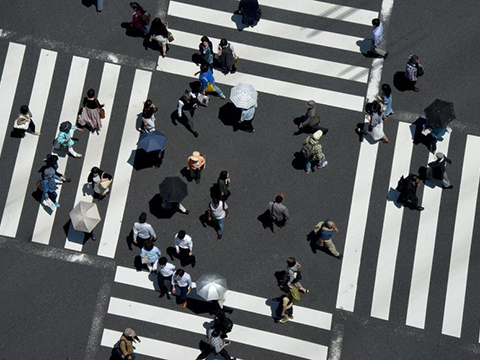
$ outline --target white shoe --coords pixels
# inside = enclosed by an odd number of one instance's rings
[[[76,158],[80,158],[84,155],[77,153],[78,154],[74,157]]]

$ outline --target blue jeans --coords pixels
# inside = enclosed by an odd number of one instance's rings
[[[312,162],[313,162],[312,159],[307,159],[306,162],[305,167],[305,171],[308,172],[311,170]],[[320,166],[323,166],[325,162],[326,158],[325,154],[324,153],[320,161]],[[317,162],[316,160],[315,162]]]
[[[214,83],[215,84],[212,84],[215,90],[220,97],[224,96],[224,95],[221,89]]]
[[[221,218],[223,219],[215,219],[216,226],[216,230],[219,238],[221,238],[223,233],[224,226],[224,222],[225,218]]]
[[[96,3],[97,12],[98,11],[102,11],[103,9],[103,0],[97,0]]]

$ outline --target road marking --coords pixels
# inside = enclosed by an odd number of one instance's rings
[[[363,107],[364,98],[360,96],[347,94],[338,92],[291,83],[238,72],[226,76],[220,75],[216,77],[216,83],[234,86],[240,83],[245,83],[252,84],[257,91],[304,101],[312,99],[321,104],[356,111],[362,111]],[[170,58],[159,58],[158,70],[173,74],[194,78],[194,73],[198,71],[198,67],[194,63],[186,61]]]
[[[59,133],[58,128],[62,122],[69,121],[75,125],[79,106],[81,102],[83,89],[89,62],[89,59],[74,56],[72,60],[62,108],[58,124],[56,135]],[[43,205],[40,203],[32,238],[32,242],[44,244],[49,244],[55,218],[56,211],[51,212],[47,212]],[[59,172],[64,173],[67,166],[69,156],[65,152],[61,151],[59,153],[58,166]],[[67,185],[58,186],[57,193],[57,202],[60,202],[61,191],[63,186],[69,186]]]
[[[237,309],[262,315],[272,317],[272,305],[275,310],[278,302],[267,299],[229,290],[226,292],[226,301],[224,305]],[[295,305],[295,319],[290,321],[326,330],[331,330],[332,314]],[[159,291],[157,283],[151,281],[147,272],[139,272],[134,269],[117,266],[115,277],[115,282],[147,289]]]
[[[409,298],[406,321],[406,325],[424,329],[426,316],[430,283],[434,252],[441,198],[442,194],[442,189],[437,187],[431,188],[428,186],[424,186],[422,201],[422,206],[426,209],[420,213],[420,220],[417,235],[415,254],[413,266]],[[437,150],[447,155],[450,136],[447,132],[444,137],[444,141],[438,142]],[[436,161],[436,156],[430,153],[428,162]]]
[[[404,208],[393,201],[387,201],[380,244],[372,302],[371,315],[373,317],[388,320],[389,316],[395,269]],[[413,147],[411,127],[416,127],[407,123],[399,122],[397,133],[389,187],[389,192],[396,188],[398,181],[402,175],[406,177],[410,172],[410,165]]]
[[[461,334],[469,264],[472,239],[475,222],[475,217],[480,177],[480,156],[478,156],[480,149],[480,137],[468,135],[467,138],[462,172],[454,230],[445,304],[442,331],[443,334],[460,338]]]
[[[333,326],[332,333],[332,338],[329,351],[329,355],[328,360],[340,360],[341,358],[342,349],[344,333],[344,325],[339,323],[337,323]]]
[[[205,331],[204,323],[213,323],[212,319],[180,312],[127,300],[111,297],[108,312],[110,314],[132,319],[151,323],[204,335]],[[326,346],[315,344],[310,342],[239,325],[235,324],[234,330],[228,335],[231,341],[299,357],[306,359],[319,360],[326,360],[328,349]]]
[[[306,14],[319,17],[323,17],[335,20],[344,21],[363,25],[370,26],[373,19],[378,17],[378,12],[345,6],[320,1],[306,0],[297,0],[293,1],[289,0],[261,0],[261,7],[265,6],[298,13]]]
[[[98,98],[104,105],[105,117],[102,121],[102,128],[98,136],[91,134],[88,139],[87,147],[83,159],[83,164],[74,205],[78,204],[80,201],[91,202],[93,201],[92,195],[93,191],[85,191],[85,184],[91,169],[94,166],[100,167],[112,112],[115,95],[121,66],[105,63],[102,75],[100,86],[98,93]],[[84,233],[75,230],[71,224],[70,225],[67,238],[65,244],[65,248],[77,251],[83,251]]]
[[[364,67],[360,67],[342,63],[330,61],[293,54],[282,51],[278,51],[234,42],[233,45],[236,53],[242,61],[246,60],[284,68],[291,70],[308,72],[316,75],[320,75],[358,82],[367,83],[368,79],[369,69]],[[175,35],[175,40],[174,45],[196,50],[198,51],[198,45],[201,35],[189,33],[174,29],[170,29]],[[209,37],[210,41],[214,44],[215,49],[220,40],[215,38]]]
[[[0,81],[0,155],[1,155],[7,130],[14,124],[10,122],[10,117],[18,83],[26,47],[25,45],[10,42],[9,44],[3,69],[2,75]]]
[[[8,193],[0,226],[0,235],[11,237],[16,237],[17,232],[24,204],[35,155],[39,138],[38,136],[26,136],[21,140],[17,155]],[[30,100],[29,107],[33,115],[37,131],[41,131],[42,124],[54,71],[57,53],[52,51],[42,49],[40,55]]]
[[[132,162],[133,164],[132,152],[137,148],[136,144],[139,138],[139,134],[136,129],[136,125],[138,114],[142,112],[143,106],[143,102],[147,99],[151,81],[152,73],[142,70],[136,70],[128,108],[125,120],[123,133],[112,183],[108,206],[103,229],[97,254],[105,257],[114,258],[119,237],[125,209],[133,169]]]
[[[363,42],[365,38],[340,34],[317,29],[314,29],[262,19],[254,28],[247,28],[243,30],[253,33],[258,34],[316,45],[354,52],[360,54],[360,48],[357,42]],[[213,18],[215,26],[220,26],[232,29],[238,29],[235,23],[232,19],[232,13],[224,12],[204,7],[191,5],[174,1],[170,1],[168,15],[203,23],[212,24]]]

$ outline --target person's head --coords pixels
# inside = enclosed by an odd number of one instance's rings
[[[29,110],[28,106],[24,105],[23,104],[20,108],[20,113],[23,115],[27,115],[29,111]]]
[[[145,223],[147,218],[147,214],[144,212],[142,212],[139,217],[139,222],[141,223]]]
[[[44,168],[43,174],[43,178],[46,179],[53,179],[55,175],[56,172],[54,168],[50,167],[45,169]]]
[[[215,197],[211,199],[213,200],[212,201],[215,206],[218,207],[219,203],[219,199]]]
[[[136,334],[134,330],[130,328],[126,328],[123,333],[124,336],[128,338],[132,339],[136,337]]]
[[[42,160],[47,163],[45,164],[48,166],[52,166],[57,164],[58,160],[58,156],[56,155],[49,154]]]
[[[152,100],[148,99],[144,102],[144,109],[147,109],[151,107],[153,103]]]
[[[93,174],[95,175],[100,174],[100,169],[97,167],[93,167],[91,170],[92,174]]]
[[[190,157],[191,160],[195,162],[199,161],[200,156],[200,152],[196,151],[193,151],[191,156]]]
[[[177,278],[181,278],[183,277],[185,273],[183,269],[178,269],[177,271],[176,269],[175,275]]]
[[[326,221],[325,219],[325,224],[327,228],[332,229],[335,227],[335,224],[333,220],[327,219]]]
[[[229,175],[228,171],[225,171],[225,170],[221,172],[219,176],[219,179],[224,180],[226,180],[229,176]]]
[[[316,104],[317,103],[313,100],[308,100],[307,103],[307,108],[310,109],[314,108]]]
[[[391,87],[387,84],[383,84],[381,88],[384,94],[388,97],[391,95],[392,91]]]
[[[146,240],[143,247],[148,251],[152,250],[154,246],[153,242],[149,240]]]
[[[201,73],[204,73],[208,71],[209,69],[209,68],[208,64],[201,64],[200,69]]]
[[[87,92],[87,97],[90,98],[94,98],[95,96],[95,90],[93,89],[89,89]]]
[[[187,233],[183,230],[180,230],[177,235],[178,238],[180,239],[184,239],[186,234]]]
[[[377,101],[373,101],[372,104],[372,108],[371,106],[372,112],[380,114],[381,112],[381,106]]]
[[[214,329],[211,334],[212,337],[219,337],[221,335],[221,331],[218,329],[214,328]]]
[[[378,27],[380,24],[380,20],[377,18],[376,18],[372,20],[372,24],[374,27]]]
[[[277,203],[281,203],[283,201],[284,197],[281,195],[277,195],[275,199],[276,204]]]
[[[166,266],[167,262],[168,262],[166,257],[161,257],[159,260],[159,264],[161,268],[164,268]]]
[[[206,36],[202,36],[201,41],[204,46],[208,46],[210,41],[208,37]]]
[[[190,100],[192,96],[192,94],[190,90],[185,90],[184,95],[183,95],[185,99]]]
[[[418,183],[419,181],[419,177],[417,175],[413,174],[411,177],[411,181],[415,183]]]
[[[296,259],[292,257],[287,258],[286,260],[288,267],[292,267],[295,266],[296,262]]]
[[[220,46],[224,47],[227,46],[228,42],[227,39],[223,38],[222,38],[220,42]]]
[[[410,57],[410,61],[415,64],[418,64],[419,62],[419,56],[415,54]]]

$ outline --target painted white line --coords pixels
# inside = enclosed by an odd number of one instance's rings
[[[333,326],[332,333],[332,338],[330,347],[328,360],[340,360],[341,358],[342,349],[344,333],[344,325],[339,323],[337,323]]]
[[[212,319],[180,312],[114,297],[111,297],[108,312],[110,314],[160,325],[204,335],[206,332],[204,324],[213,323]],[[293,338],[235,324],[235,327],[229,335],[231,341],[299,357],[304,359],[327,360],[328,347]]]
[[[19,79],[20,73],[25,51],[25,45],[10,42],[9,44],[3,69],[0,81],[0,157],[2,152],[4,142],[7,130],[13,126],[13,122],[10,122],[10,117],[12,110],[13,103]]]
[[[480,137],[468,135],[467,138],[462,172],[454,230],[447,288],[442,329],[443,334],[460,338],[461,334],[469,264],[472,239],[474,226],[480,176],[480,156],[478,156],[480,149]]]
[[[0,235],[11,237],[16,237],[22,211],[24,204],[36,150],[39,140],[37,136],[27,136],[21,140],[15,163],[15,167],[12,175],[6,203],[0,225]],[[42,49],[40,55],[30,100],[29,107],[32,112],[37,131],[41,131],[42,124],[54,71],[57,56],[56,52],[46,50]]]
[[[424,329],[425,323],[430,283],[437,229],[441,198],[443,190],[437,187],[431,188],[428,186],[424,186],[422,201],[422,205],[425,209],[420,214],[420,220],[417,235],[415,254],[412,275],[409,298],[406,321],[406,325]],[[444,137],[444,141],[438,142],[437,150],[447,155],[450,136],[448,133]],[[428,162],[434,161],[436,157],[430,153]]]
[[[226,292],[226,301],[224,305],[237,309],[270,317],[272,316],[271,306],[266,304],[269,301],[273,304],[275,309],[278,303],[267,299],[229,290]],[[293,322],[327,330],[331,330],[332,314],[295,305],[295,319],[290,321]],[[147,272],[139,272],[134,269],[117,266],[115,277],[115,282],[147,289],[152,290],[157,290],[157,284],[151,281]]]
[[[317,29],[314,29],[262,19],[254,28],[247,28],[243,30],[254,33],[269,36],[316,45],[354,52],[360,54],[360,49],[356,42],[362,42],[365,38],[340,34]],[[220,26],[232,29],[237,29],[236,25],[232,20],[232,13],[229,13],[203,7],[191,5],[174,1],[170,1],[168,15],[186,19],[192,21],[210,24],[214,22],[215,26]]]
[[[139,134],[135,127],[138,115],[142,110],[144,101],[147,100],[152,74],[153,73],[141,70],[136,70],[128,108],[124,124],[124,128],[113,179],[106,216],[97,254],[105,257],[114,258],[119,237],[131,179],[133,167],[128,161],[132,159],[132,151],[136,150]]]
[[[237,72],[226,76],[221,75],[217,72],[215,79],[217,84],[226,84],[232,86],[242,83],[252,84],[257,91],[284,97],[301,100],[314,99],[317,103],[355,111],[362,111],[364,101],[363,97],[301,85]],[[198,71],[198,67],[194,63],[186,61],[169,58],[159,58],[158,70],[177,75],[193,78],[193,74]],[[227,96],[230,92],[224,91]]]
[[[401,229],[404,208],[403,206],[397,207],[394,201],[387,201],[386,206],[377,265],[371,312],[372,317],[388,320],[389,316],[395,268]],[[398,181],[402,175],[406,177],[410,171],[410,164],[413,147],[411,127],[413,125],[399,121],[389,186],[389,191],[396,188]]]
[[[88,59],[74,56],[72,60],[62,108],[58,124],[56,136],[59,134],[58,128],[62,122],[69,121],[75,124],[78,111],[81,101],[84,84],[89,61]],[[44,244],[49,244],[51,234],[56,213],[56,210],[51,213],[47,212],[40,203],[32,238],[32,242]],[[59,172],[64,173],[67,166],[68,156],[65,152],[61,152],[58,160]],[[62,187],[67,185],[58,186],[57,193],[58,197],[56,201],[61,203],[60,199]]]
[[[278,51],[234,42],[233,45],[237,54],[241,60],[245,60],[257,62],[273,66],[282,67],[291,70],[302,71],[314,74],[354,81],[363,83],[367,83],[368,79],[369,69],[361,67],[330,61],[293,54],[282,51]],[[198,44],[202,35],[193,34],[173,29],[170,30],[176,35],[174,45],[184,47],[191,49],[198,50]],[[220,39],[209,37],[216,49]]]
[[[105,143],[111,118],[113,104],[121,66],[112,64],[106,63],[105,62],[98,94],[98,98],[104,104],[105,114],[105,119],[102,119],[102,128],[99,135],[90,134],[86,150],[83,157],[83,164],[74,205],[78,204],[80,201],[91,202],[92,200],[91,191],[86,191],[84,187],[91,169],[94,166],[100,167]],[[82,251],[84,238],[85,233],[76,231],[71,224],[65,244],[65,248],[77,251]]]

